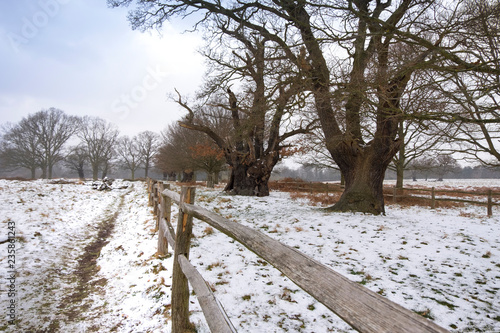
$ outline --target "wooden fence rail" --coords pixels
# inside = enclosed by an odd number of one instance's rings
[[[409,188],[392,188],[392,193],[387,193],[389,188],[385,187],[385,196],[392,197],[392,202],[396,203],[398,199],[409,198],[416,198],[428,200],[431,209],[435,209],[437,201],[446,202],[451,202],[468,203],[476,205],[482,205],[487,207],[487,216],[493,216],[493,206],[500,206],[500,203],[494,202],[492,198],[500,196],[500,192],[493,192],[490,188],[484,192],[476,192],[456,190],[435,189],[433,186],[431,189]],[[333,184],[317,182],[281,182],[278,181],[270,183],[272,188],[294,190],[301,192],[318,193],[340,193],[344,191],[344,188],[338,184]],[[482,201],[445,197],[436,197],[437,194],[463,194],[478,197],[486,197],[486,201]],[[430,192],[429,196],[401,194],[403,191],[416,193],[423,192]]]
[[[434,210],[437,201],[447,202],[451,202],[468,203],[476,205],[485,205],[487,208],[487,215],[491,217],[493,214],[493,206],[500,206],[500,203],[493,202],[493,196],[499,196],[500,193],[494,192],[490,189],[483,193],[472,192],[470,191],[448,190],[435,189],[435,187],[428,189],[406,188],[399,188],[393,187],[393,202],[396,203],[398,198],[421,198],[425,199],[430,200],[430,207]],[[462,194],[479,197],[482,196],[486,196],[486,202],[482,201],[455,198],[443,197],[438,198],[436,195],[437,193],[444,194]],[[397,194],[401,191],[424,192],[430,192],[430,198],[421,196]]]
[[[189,262],[189,244],[193,217],[205,222],[243,245],[280,271],[301,288],[340,317],[357,331],[374,333],[385,332],[409,332],[413,333],[426,332],[449,332],[425,318],[391,301],[361,285],[351,281],[345,277],[293,248],[283,244],[256,230],[226,219],[214,213],[193,204],[195,188],[182,186],[181,195],[163,188],[163,184],[148,179],[148,187],[152,194],[150,202],[157,206],[159,237],[164,238],[159,244],[169,243],[174,249],[174,268],[172,286],[172,333],[184,332],[189,326],[188,310],[189,300],[188,280],[191,284],[197,295],[208,324],[212,332],[236,332],[224,311],[201,276]],[[173,201],[179,204],[179,213],[176,236],[173,232],[169,215],[162,214],[171,210],[165,205]]]

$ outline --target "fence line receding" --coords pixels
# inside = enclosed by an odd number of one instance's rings
[[[193,217],[206,223],[240,243],[280,271],[298,286],[341,318],[359,332],[376,333],[382,332],[435,333],[448,331],[429,320],[393,302],[357,283],[350,280],[310,257],[258,231],[231,221],[201,207],[194,205],[195,187],[182,187],[180,195],[170,190],[170,185],[148,179],[149,201],[157,215],[157,228],[159,233],[158,250],[159,254],[167,254],[169,244],[174,250],[174,262],[172,288],[172,333],[183,333],[190,328],[189,317],[189,290],[188,281],[192,285],[208,324],[212,332],[236,332],[221,304],[217,301],[208,285],[194,266],[189,263],[189,251]],[[179,205],[176,233],[171,223],[171,202]]]

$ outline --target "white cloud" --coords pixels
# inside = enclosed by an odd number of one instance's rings
[[[167,22],[159,35],[156,31],[147,34],[131,30],[126,19],[126,10],[106,8],[104,0],[44,0],[49,1],[63,1],[54,15],[46,15],[50,20],[40,26],[37,32],[27,43],[20,46],[18,51],[12,49],[5,33],[22,31],[24,22],[29,21],[41,9],[30,1],[19,1],[0,4],[0,34],[0,55],[3,60],[0,67],[5,79],[0,82],[0,123],[18,121],[24,116],[52,106],[60,108],[70,114],[99,116],[117,124],[124,134],[133,134],[145,130],[159,131],[170,122],[179,118],[182,113],[175,104],[167,101],[167,93],[172,93],[175,87],[187,95],[193,93],[198,87],[204,74],[203,59],[195,50],[203,44],[201,38],[195,34],[183,34]],[[9,19],[4,19],[7,11],[11,13]]]

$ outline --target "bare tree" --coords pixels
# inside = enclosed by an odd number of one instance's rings
[[[82,142],[82,144],[85,148],[92,170],[92,176],[95,181],[98,177],[98,173],[101,168],[102,171],[102,177],[104,178],[108,172],[111,160],[114,155],[114,149],[119,133],[115,126],[98,117],[85,116],[82,120],[78,135]]]
[[[148,177],[148,173],[152,163],[155,153],[157,155],[161,140],[160,139],[160,135],[151,131],[145,131],[138,134],[137,138],[137,142],[139,149],[141,153],[142,161],[145,171],[145,177]]]
[[[50,108],[47,110],[42,110],[22,120],[33,134],[38,137],[38,142],[42,155],[42,168],[43,178],[52,178],[52,170],[54,165],[58,162],[64,159],[63,151],[64,145],[77,130],[77,126],[78,118],[73,116],[68,116],[61,110],[54,108]]]
[[[171,181],[177,181],[178,170],[177,166],[172,165],[172,160],[170,156],[171,148],[173,147],[166,144],[162,144],[158,150],[158,153],[154,156],[153,161],[155,169],[159,170],[163,175],[164,179]]]
[[[498,123],[500,119],[500,73],[496,72],[487,73],[475,72],[465,72],[461,70],[455,70],[444,74],[436,78],[437,85],[444,97],[448,99],[449,108],[457,110],[457,119],[455,119],[456,130],[453,134],[453,140],[461,145],[457,150],[466,156],[468,160],[491,166],[500,166],[500,127]],[[456,34],[455,39],[460,42],[478,58],[489,63],[500,71],[500,29],[499,25],[500,5],[499,1],[469,0],[466,3],[465,14],[468,19],[465,23],[463,29]]]
[[[431,171],[435,169],[437,165],[436,156],[432,156],[427,154],[413,160],[408,166],[408,169],[411,171],[413,180],[416,181],[418,173],[420,173],[424,175],[426,182],[428,178]]]
[[[414,74],[408,85],[407,89],[401,99],[401,109],[407,117],[400,119],[398,131],[398,136],[401,140],[401,144],[397,153],[393,158],[393,165],[388,167],[396,171],[397,176],[396,187],[402,189],[404,178],[404,171],[416,160],[424,156],[441,149],[448,141],[447,136],[453,131],[452,124],[444,122],[436,122],[423,119],[419,120],[412,117],[412,115],[419,115],[431,112],[436,114],[446,112],[447,102],[435,90],[432,80],[426,72],[419,72]]]
[[[126,169],[131,171],[131,179],[134,180],[135,178],[135,172],[138,170],[142,163],[143,157],[140,145],[139,146],[138,138],[135,136],[131,138],[127,136],[123,136],[117,140],[116,149],[117,154],[121,163]]]
[[[212,47],[207,57],[219,66],[213,68],[206,90],[213,92],[215,87],[226,87],[226,103],[221,94],[203,105],[192,108],[179,97],[178,103],[188,111],[188,116],[180,122],[181,126],[202,132],[209,136],[224,154],[226,161],[230,168],[231,174],[225,190],[240,195],[248,195],[265,196],[269,195],[268,181],[275,165],[282,157],[282,151],[293,136],[310,132],[316,124],[315,119],[310,120],[305,117],[296,120],[304,109],[305,97],[299,94],[303,82],[300,78],[300,73],[292,70],[281,63],[285,56],[269,45],[273,43],[266,38],[249,33],[240,28],[229,29],[226,22],[217,22],[217,28],[231,39],[225,43],[234,45],[232,52],[224,52],[214,53]],[[229,133],[221,131],[206,121],[207,116],[215,117],[230,120],[231,128]],[[239,94],[227,85],[231,81],[238,82],[241,88]],[[200,114],[205,115],[204,119],[200,119]]]
[[[38,136],[31,132],[29,127],[27,127],[25,122],[21,122],[15,125],[11,124],[6,124],[2,129],[3,134],[0,149],[0,158],[2,163],[2,167],[8,170],[14,170],[18,168],[26,168],[30,170],[32,179],[36,179],[36,169],[40,167],[42,157],[40,149],[39,140]]]
[[[208,176],[208,185],[212,186],[225,164],[223,153],[208,137],[177,125],[169,125],[162,133],[164,141],[155,157],[155,166],[163,172],[167,174],[176,173],[182,173],[183,176],[182,181],[191,181],[195,171],[202,170],[206,172]]]
[[[438,177],[437,181],[443,181],[444,175],[451,172],[455,171],[459,166],[455,158],[454,159],[451,155],[445,154],[438,154],[436,158],[436,163],[435,172],[437,173]]]
[[[20,166],[30,168],[33,177],[35,177],[35,171],[39,166],[42,170],[42,178],[52,178],[52,174],[53,166],[64,158],[63,151],[65,144],[68,140],[76,131],[77,118],[75,117],[66,115],[63,111],[55,108],[51,108],[47,110],[42,110],[34,114],[29,115],[21,120],[18,125],[12,126],[5,130],[3,153],[5,163],[13,167]]]
[[[223,170],[226,164],[223,151],[211,140],[207,137],[203,137],[198,143],[188,148],[192,161],[195,170],[204,170],[207,174],[207,187],[213,188],[218,181],[220,172]]]
[[[65,163],[67,167],[77,172],[78,176],[81,180],[85,179],[85,166],[88,159],[87,151],[84,146],[80,144],[69,149],[69,154],[65,158]]]
[[[129,15],[133,28],[147,29],[159,26],[170,17],[202,12],[199,23],[206,23],[211,20],[222,21],[229,31],[236,31],[243,27],[270,41],[274,47],[280,48],[289,61],[297,66],[297,70],[304,75],[304,88],[312,93],[316,110],[325,136],[327,149],[345,177],[346,184],[344,193],[332,210],[341,211],[359,211],[377,214],[384,212],[383,185],[385,171],[400,147],[402,140],[398,135],[399,120],[406,117],[401,109],[401,98],[413,73],[426,67],[444,71],[456,70],[486,73],[498,73],[498,67],[467,50],[463,43],[455,43],[450,36],[460,28],[465,18],[461,9],[465,2],[449,2],[412,0],[390,1],[369,0],[351,1],[234,1],[219,2],[179,0],[175,1],[109,0],[110,5],[116,6],[127,5],[134,2],[138,5]],[[331,61],[331,49],[341,48],[337,61]],[[339,69],[347,73],[347,80],[335,74]],[[403,46],[411,52],[395,52]],[[305,51],[298,52],[302,45]]]

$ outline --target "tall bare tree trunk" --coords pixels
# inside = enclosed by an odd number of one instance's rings
[[[42,172],[41,177],[42,179],[46,179],[47,177],[47,167],[46,165],[42,165],[41,168]]]
[[[148,176],[149,168],[149,164],[148,161],[145,165],[145,178],[149,177]]]
[[[99,171],[98,164],[96,164],[92,165],[93,180],[97,180],[98,178],[98,173]]]
[[[213,173],[208,173],[207,176],[207,187],[210,188],[214,188],[215,184],[215,174]]]
[[[82,180],[86,179],[85,178],[84,172],[84,168],[82,164],[81,166],[79,166],[77,170],[79,179]]]

